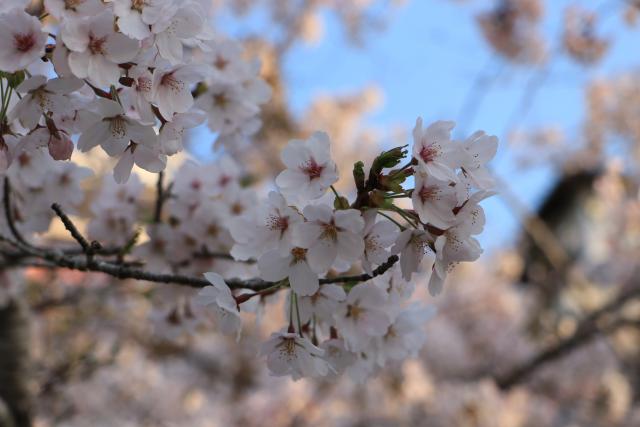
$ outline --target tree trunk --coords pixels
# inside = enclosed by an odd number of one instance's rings
[[[30,361],[29,346],[29,331],[28,312],[23,303],[16,298],[12,298],[6,305],[0,307],[0,427],[31,427],[31,400],[28,386]]]

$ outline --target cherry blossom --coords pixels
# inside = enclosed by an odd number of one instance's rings
[[[286,198],[308,200],[317,199],[323,195],[329,187],[337,181],[338,177],[335,163],[331,159],[329,136],[322,132],[315,132],[308,140],[291,140],[282,152],[281,158],[287,169],[281,172],[276,179],[276,183]]]
[[[150,27],[162,19],[166,19],[174,14],[177,8],[176,2],[169,0],[113,0],[114,13],[117,17],[118,26],[125,35],[135,39],[142,40],[152,35]]]
[[[0,14],[0,70],[8,72],[14,72],[23,69],[44,55],[45,45],[48,37],[46,32],[42,31],[41,25],[37,18],[29,15],[19,8],[13,8],[5,13]]]
[[[331,284],[321,285],[317,292],[310,296],[304,296],[298,297],[300,319],[303,324],[309,322],[315,315],[318,320],[331,324],[333,323],[333,315],[340,303],[346,299],[346,293],[340,286]]]
[[[123,183],[128,180],[134,164],[150,172],[156,173],[162,171],[166,166],[166,156],[161,153],[142,144],[137,144],[132,142],[121,154],[119,161],[116,164],[113,171],[114,180],[118,183]]]
[[[386,333],[391,321],[385,307],[387,296],[381,289],[369,283],[362,283],[352,288],[345,300],[334,314],[336,327],[341,331],[345,341],[345,347],[351,351],[363,351],[373,337],[381,337]]]
[[[70,160],[74,147],[73,143],[69,136],[64,131],[55,129],[53,131],[47,128],[39,128],[23,138],[20,144],[21,148],[30,151],[42,147],[47,147],[50,155],[55,160]]]
[[[137,114],[142,123],[155,123],[155,117],[152,110],[153,92],[153,76],[147,67],[133,66],[128,70],[128,76],[131,80],[131,86],[124,88],[120,97],[124,103],[128,106],[127,111],[134,110]]]
[[[453,122],[441,121],[436,122],[423,129],[423,123],[422,118],[418,117],[413,133],[414,144],[413,147],[413,156],[417,159],[420,166],[430,175],[440,180],[447,181],[456,181],[456,175],[454,171],[461,161],[461,152],[459,148],[455,146],[451,140],[450,133],[455,125]]]
[[[184,113],[188,111],[193,104],[193,98],[191,92],[191,85],[196,82],[203,80],[206,74],[206,69],[198,65],[181,65],[165,70],[158,68],[154,70],[153,77],[152,96],[158,107],[160,112],[165,119],[171,121],[173,117],[174,113]]]
[[[78,78],[87,79],[99,86],[107,86],[117,83],[122,71],[117,65],[131,60],[135,57],[139,50],[138,42],[114,31],[114,17],[111,11],[106,10],[98,15],[69,21],[62,27],[61,36],[64,43],[71,52],[68,59],[71,70]]]
[[[183,145],[184,131],[196,127],[203,123],[206,119],[203,112],[196,110],[191,110],[190,112],[175,114],[170,122],[165,123],[160,130],[159,135],[159,151],[169,156],[173,155],[183,150]]]
[[[362,259],[362,263],[363,267],[367,273],[372,274],[373,265],[379,265],[387,261],[390,254],[388,248],[395,242],[398,235],[398,229],[396,225],[385,219],[376,222],[377,214],[376,210],[367,210],[363,215],[365,223],[363,232],[364,248]]]
[[[104,99],[100,99],[97,103],[97,111],[101,118],[82,133],[78,142],[78,147],[81,151],[86,152],[99,145],[111,156],[117,156],[123,154],[128,147],[131,141],[143,144],[149,147],[154,147],[157,137],[152,127],[145,126],[131,118],[127,117],[124,112],[122,107],[116,102]]]
[[[391,251],[396,254],[400,254],[400,264],[403,277],[407,281],[411,280],[412,274],[417,271],[425,255],[430,258],[434,257],[433,247],[433,239],[426,231],[407,229],[400,233],[396,242]]]
[[[380,366],[384,366],[387,360],[403,360],[416,355],[419,350],[423,347],[427,339],[426,335],[422,329],[428,320],[434,316],[436,311],[434,306],[422,307],[413,305],[402,311],[390,325],[384,335],[375,339],[375,345],[377,349],[377,362]]]
[[[36,75],[22,82],[16,89],[17,92],[23,94],[23,96],[9,113],[8,120],[18,120],[22,126],[28,129],[32,129],[37,125],[43,114],[63,113],[68,112],[74,108],[71,99],[65,96],[79,89],[84,84],[81,80],[74,78],[58,78],[49,80],[45,77],[40,75]]]
[[[199,36],[204,35],[205,27],[205,14],[197,3],[185,1],[177,11],[164,16],[152,25],[151,31],[155,34],[155,41],[159,54],[165,59],[175,65],[183,61],[183,46],[185,43],[195,41]]]
[[[446,228],[453,222],[454,218],[453,210],[457,204],[456,191],[448,182],[439,180],[423,172],[418,172],[414,175],[415,179],[415,187],[412,193],[412,200],[414,209],[419,216],[421,222],[427,224],[427,223],[439,228]]]
[[[463,159],[461,166],[466,174],[468,175],[477,188],[487,190],[493,187],[494,181],[489,171],[487,170],[486,165],[496,154],[498,145],[498,141],[496,137],[487,135],[482,131],[478,131],[473,134],[463,142],[464,149],[467,155]]]
[[[104,10],[105,6],[100,0],[44,0],[44,3],[47,10],[51,15],[60,20],[70,20],[97,15]]]
[[[267,366],[271,374],[275,376],[285,376],[289,375],[295,380],[305,377],[322,377],[327,375],[333,368],[323,359],[324,351],[311,343],[308,339],[291,332],[276,332],[271,335],[270,339],[263,344],[259,353],[263,356],[267,356]]]
[[[317,292],[319,285],[318,275],[311,267],[318,269],[308,259],[308,253],[307,249],[299,247],[295,247],[290,250],[289,254],[281,255],[279,251],[274,250],[264,253],[258,260],[258,267],[262,278],[271,281],[279,281],[288,278],[292,289],[298,294],[304,296],[312,295]]]
[[[295,240],[299,246],[308,249],[307,257],[312,268],[319,273],[327,271],[337,259],[348,262],[352,262],[358,260],[364,252],[364,241],[361,233],[364,227],[364,222],[358,210],[353,209],[333,211],[325,205],[309,205],[302,210],[306,221],[298,225],[295,230]]]
[[[209,272],[204,274],[208,281],[211,282],[212,286],[207,286],[200,290],[194,300],[195,303],[201,305],[212,308],[215,313],[219,329],[226,334],[239,334],[241,327],[241,319],[236,302],[229,288],[222,277],[218,273]]]
[[[285,255],[294,247],[293,238],[293,231],[297,225],[303,221],[303,216],[296,210],[288,206],[283,196],[277,192],[271,191],[268,196],[267,202],[263,209],[253,210],[248,214],[234,220],[230,223],[230,230],[235,242],[231,252],[235,259],[244,260],[255,257],[269,249],[277,249],[280,254]]]

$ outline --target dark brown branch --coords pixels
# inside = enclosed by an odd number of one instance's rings
[[[161,222],[162,209],[164,202],[166,198],[163,185],[164,173],[162,170],[158,174],[156,186],[156,197],[154,213],[153,220],[154,223],[158,223]]]
[[[53,209],[64,225],[66,229],[82,248],[83,252],[90,258],[94,256],[94,250],[93,245],[89,243],[86,239],[79,231],[70,219],[62,210],[60,206],[56,202],[50,207]]]
[[[362,282],[366,281],[383,274],[391,268],[400,258],[396,255],[392,255],[382,264],[372,271],[371,275],[367,274],[363,274],[350,276],[342,276],[331,278],[320,279],[320,284],[344,283],[355,282]]]
[[[127,263],[102,261],[93,259],[94,248],[99,246],[98,242],[88,243],[71,220],[62,210],[59,205],[55,204],[51,206],[72,236],[80,245],[87,256],[83,258],[76,258],[59,250],[33,247],[27,244],[0,235],[0,240],[10,244],[19,250],[19,257],[12,259],[18,262],[10,262],[11,258],[7,259],[7,263],[2,267],[7,268],[34,265],[39,267],[50,268],[60,267],[74,270],[92,272],[101,272],[120,279],[133,279],[159,283],[175,284],[198,288],[209,286],[209,282],[203,278],[184,275],[156,273],[149,272]],[[320,279],[320,284],[362,282],[383,274],[391,268],[399,259],[397,255],[391,255],[386,262],[376,268],[371,275],[367,274]],[[235,278],[225,280],[230,288],[241,288],[259,291],[272,287],[275,283],[256,278],[243,280]]]
[[[24,238],[20,232],[17,228],[14,221],[12,209],[11,198],[11,186],[9,178],[6,175],[4,181],[3,195],[3,199],[5,218],[8,226],[12,234],[16,240],[22,244],[27,246],[31,246]]]
[[[560,358],[581,346],[586,344],[601,333],[609,333],[620,327],[630,324],[628,320],[620,321],[620,319],[612,321],[606,317],[620,310],[628,301],[640,297],[640,285],[635,283],[619,294],[615,299],[589,314],[582,320],[572,335],[548,347],[521,364],[513,368],[505,374],[498,376],[495,381],[500,388],[507,389],[524,381],[540,368],[548,363]]]

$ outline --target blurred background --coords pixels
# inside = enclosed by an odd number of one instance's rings
[[[640,3],[636,0],[216,0],[204,2],[210,11],[214,29],[242,40],[248,55],[260,57],[263,76],[273,89],[272,100],[262,109],[263,126],[252,146],[210,148],[215,137],[205,128],[191,132],[188,156],[207,162],[230,150],[242,161],[245,172],[267,189],[280,169],[279,150],[290,138],[307,136],[316,129],[328,131],[339,170],[349,171],[356,160],[370,161],[380,150],[408,142],[417,115],[428,121],[456,120],[455,138],[464,138],[479,128],[500,138],[499,152],[491,167],[498,180],[499,195],[484,203],[488,222],[480,240],[486,251],[478,262],[458,267],[440,296],[431,299],[423,289],[419,296],[438,307],[438,315],[425,326],[428,342],[418,358],[388,369],[362,385],[344,377],[337,382],[270,378],[255,354],[264,330],[246,330],[238,343],[209,330],[183,335],[178,325],[168,325],[155,304],[166,292],[176,301],[180,291],[155,290],[144,284],[112,287],[114,279],[74,272],[26,270],[28,309],[15,315],[32,316],[32,342],[36,368],[26,385],[36,397],[35,421],[37,426],[399,426],[640,426],[640,173]],[[265,330],[276,328],[279,320],[268,315],[260,320]],[[342,190],[349,188],[349,173],[343,172]],[[141,177],[151,189],[154,177]]]

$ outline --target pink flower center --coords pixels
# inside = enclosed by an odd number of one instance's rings
[[[215,60],[214,62],[214,66],[218,69],[220,70],[224,70],[227,66],[230,63],[223,57],[218,55]]]
[[[300,170],[312,180],[316,179],[321,177],[322,171],[324,170],[324,166],[318,164],[312,156],[307,162],[300,166]]]
[[[88,48],[93,55],[100,54],[101,55],[105,53],[104,45],[108,37],[96,37],[91,33],[89,36],[89,41]]]
[[[296,263],[305,260],[306,258],[307,249],[298,247],[296,247],[291,250],[291,254],[293,257],[293,262]]]
[[[267,227],[271,230],[276,231],[276,230],[281,232],[281,234],[285,232],[288,228],[289,224],[288,217],[285,217],[277,215],[273,215],[268,218],[267,223]]]
[[[133,0],[131,3],[131,9],[142,13],[144,6],[146,6],[146,0]]]
[[[346,317],[350,317],[354,319],[356,321],[363,315],[365,310],[360,307],[356,305],[349,305],[348,304]]]
[[[426,163],[433,161],[436,157],[438,153],[438,152],[437,148],[432,145],[428,145],[430,146],[425,146],[420,150],[419,154],[422,160]]]
[[[214,108],[218,108],[225,109],[229,103],[229,98],[223,93],[218,93],[213,95],[213,103]]]
[[[23,53],[27,52],[31,50],[35,44],[35,36],[32,32],[27,34],[14,34],[15,48],[16,50]]]
[[[69,10],[76,11],[76,8],[85,2],[85,0],[65,0],[64,3],[65,5],[65,9]]]
[[[184,87],[184,83],[174,77],[173,73],[166,73],[168,74],[164,74],[162,78],[160,83],[162,86],[169,87],[172,91],[177,92],[181,91]]]
[[[434,200],[439,192],[437,188],[433,187],[428,187],[424,186],[420,189],[419,194],[419,196],[422,202],[423,203],[424,203],[429,200]]]

